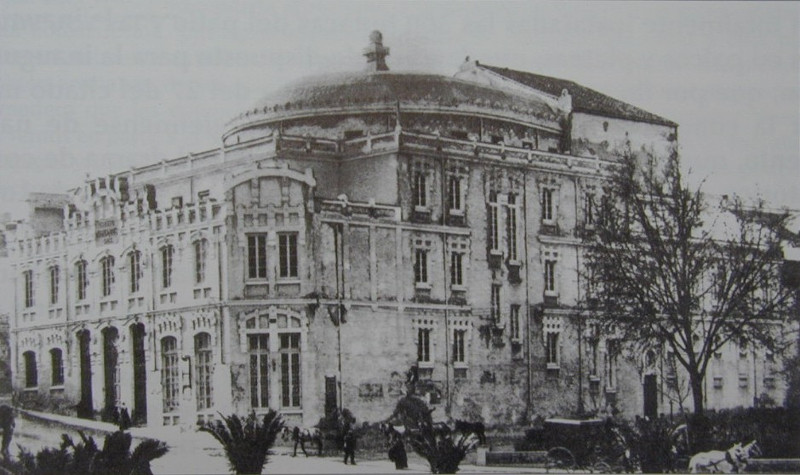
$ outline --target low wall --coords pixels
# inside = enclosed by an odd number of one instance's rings
[[[800,459],[795,458],[791,459],[771,459],[762,458],[758,459],[751,459],[746,468],[745,472],[752,473],[800,473]]]
[[[547,451],[500,451],[494,452],[486,452],[485,456],[486,466],[494,465],[498,466],[507,465],[545,465]]]

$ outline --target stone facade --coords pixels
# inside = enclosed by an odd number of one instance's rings
[[[582,299],[582,236],[591,226],[605,173],[624,148],[663,155],[676,146],[677,124],[616,101],[619,114],[593,109],[580,89],[554,95],[470,61],[453,77],[375,71],[310,79],[274,94],[228,123],[219,148],[87,181],[64,195],[32,195],[29,221],[5,228],[15,281],[11,366],[16,368],[14,384],[21,392],[68,400],[86,417],[125,405],[138,422],[153,425],[190,424],[221,412],[278,409],[291,421],[312,425],[334,407],[348,407],[360,420],[377,421],[386,418],[413,378],[416,391],[437,408],[436,418],[482,419],[490,424],[523,424],[535,416],[569,415],[581,409],[642,414],[644,379],[652,376],[658,386],[658,411],[670,411],[664,355],[653,355],[647,360],[619,353],[613,336],[593,334],[590,317],[576,307]],[[755,387],[740,385],[745,364],[767,365],[764,354],[743,362],[736,354],[718,369],[726,374],[725,387],[708,391],[710,408],[751,403]],[[772,386],[762,386],[779,400],[782,382],[766,369],[757,371],[758,378],[773,377]],[[380,65],[388,49],[373,45],[371,65]]]

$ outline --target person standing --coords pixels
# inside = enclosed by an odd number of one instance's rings
[[[355,431],[350,427],[346,427],[343,440],[344,452],[344,463],[347,464],[348,462],[348,457],[350,460],[352,465],[356,465],[354,458],[356,447],[356,436]]]
[[[2,443],[0,446],[0,452],[5,460],[10,457],[9,448],[12,439],[15,426],[15,419],[14,408],[7,405],[2,405],[0,408],[0,429],[2,429]]]
[[[388,455],[390,461],[394,462],[396,470],[408,468],[407,461],[407,455],[403,443],[402,436],[396,432],[392,432],[389,437],[389,447]]]

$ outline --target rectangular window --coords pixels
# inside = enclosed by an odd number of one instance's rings
[[[414,171],[413,180],[413,203],[415,207],[427,207],[427,174],[422,170]]]
[[[162,395],[163,413],[170,413],[178,410],[179,386],[179,374],[178,359],[179,357],[176,337],[168,336],[161,339],[161,364]]]
[[[64,376],[63,357],[61,349],[55,348],[50,350],[51,358],[51,386],[62,386],[64,383]]]
[[[558,347],[559,333],[552,332],[548,332],[546,335],[546,345],[545,349],[546,355],[546,361],[548,365],[558,365]]]
[[[49,268],[50,280],[50,304],[55,306],[58,302],[59,298],[59,290],[60,270],[58,266],[53,266]]]
[[[206,267],[207,253],[208,241],[204,238],[194,242],[195,266],[195,283],[198,284],[205,282]]]
[[[458,286],[463,286],[463,253],[453,252],[451,254],[451,265],[450,269],[451,285]]]
[[[501,314],[500,285],[491,285],[491,316],[492,320],[496,323],[500,321]]]
[[[619,351],[619,342],[615,339],[609,339],[606,343],[607,355],[606,353],[607,365],[607,387],[612,388],[616,388],[617,368],[617,358]]]
[[[301,388],[300,383],[300,333],[284,333],[279,335],[280,339],[281,369],[282,407],[300,407]]]
[[[553,190],[545,187],[542,191],[542,219],[545,221],[552,221],[554,213],[553,212]]]
[[[138,251],[134,251],[129,254],[129,263],[130,293],[134,294],[140,291],[140,281],[142,276],[141,261],[141,253]]]
[[[195,336],[195,356],[196,378],[196,387],[197,409],[200,410],[210,409],[213,405],[213,386],[212,382],[213,374],[213,357],[210,334],[206,333],[200,333]]]
[[[33,271],[29,270],[23,272],[24,296],[24,303],[26,308],[33,307],[34,303],[34,292]]]
[[[512,304],[510,308],[510,338],[518,340],[520,337],[520,323],[519,321],[520,305],[516,304]]]
[[[167,245],[161,249],[162,265],[162,288],[168,288],[172,285],[173,269],[174,247],[171,245]]]
[[[248,339],[249,343],[250,373],[250,386],[251,408],[267,408],[269,405],[269,334],[259,334],[257,335],[249,335]]]
[[[547,260],[544,267],[544,279],[545,291],[550,292],[555,292],[556,288],[555,283],[555,261]]]
[[[77,282],[76,291],[77,300],[85,300],[87,297],[88,280],[87,267],[87,262],[82,260],[76,264],[76,278]]]
[[[297,237],[297,233],[279,233],[279,277],[284,278],[294,278],[298,277],[298,258]]]
[[[488,207],[488,222],[489,230],[488,237],[490,250],[499,250],[500,242],[499,220],[498,209],[497,196],[495,192],[490,192],[490,197]]]
[[[267,279],[267,259],[266,255],[267,249],[267,234],[248,235],[248,278],[253,279]]]
[[[114,270],[114,261],[113,257],[109,256],[101,259],[102,283],[102,297],[109,297],[113,291],[113,287],[115,279]]]
[[[507,251],[509,260],[518,260],[517,245],[517,220],[516,197],[514,194],[508,194],[508,205],[506,210]]]
[[[448,189],[449,207],[450,211],[462,211],[461,179],[459,176],[453,174],[449,176],[448,185]]]
[[[431,330],[430,328],[419,328],[418,331],[417,348],[418,346],[418,362],[431,362],[430,342]]]
[[[595,213],[594,194],[585,194],[585,225],[593,225],[595,222]]]
[[[453,361],[457,363],[465,363],[465,350],[466,330],[455,330],[453,334]]]
[[[415,283],[428,283],[428,271],[427,250],[420,249],[416,249],[415,254],[414,270],[415,274]]]
[[[590,362],[590,375],[594,376],[598,376],[598,349],[599,343],[598,338],[590,338],[588,344],[589,342]],[[669,374],[668,370],[666,374]]]

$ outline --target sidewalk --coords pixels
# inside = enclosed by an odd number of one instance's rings
[[[169,452],[164,456],[152,462],[151,468],[155,474],[202,474],[231,473],[223,449],[210,434],[173,426],[155,428],[151,427],[137,427],[129,430],[133,437],[140,440],[148,438],[164,441],[169,447]],[[360,474],[373,473],[398,473],[393,464],[387,460],[357,460],[357,465],[345,465],[340,457],[291,456],[291,447],[277,446],[272,449],[263,473],[297,474],[332,473]],[[63,426],[65,429],[94,431],[100,433],[111,433],[118,429],[116,425],[108,423],[28,410],[20,410],[26,417]],[[458,473],[544,473],[544,468],[518,467],[489,467],[470,465],[462,465]],[[409,468],[399,473],[431,473],[426,462],[418,460],[409,460]]]

